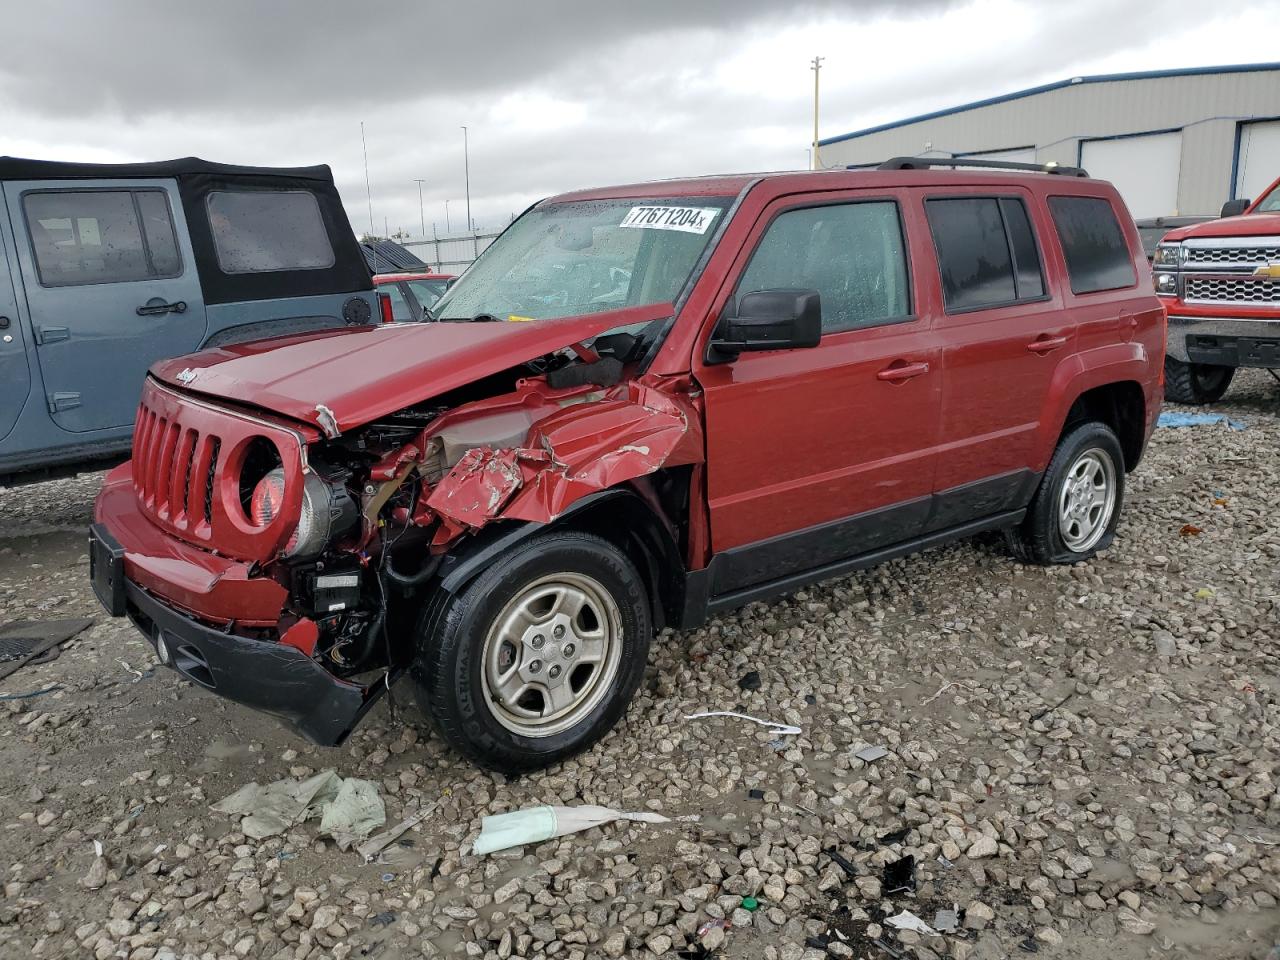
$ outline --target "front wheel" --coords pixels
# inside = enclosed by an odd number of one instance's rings
[[[1165,356],[1165,398],[1172,402],[1195,405],[1217,402],[1226,394],[1234,376],[1235,368],[1228,366],[1185,362]]]
[[[455,595],[440,593],[427,604],[419,630],[417,655],[411,669],[420,705],[444,738],[459,752],[479,765],[509,774],[542,768],[587,748],[611,729],[623,715],[644,673],[652,631],[647,592],[632,562],[605,540],[582,532],[558,532],[535,537],[511,551]]]
[[[1099,422],[1087,422],[1070,429],[1060,440],[1022,525],[1010,533],[1009,541],[1019,559],[1043,565],[1075,563],[1086,559],[1111,545],[1118,523],[1124,494],[1124,461],[1119,441],[1109,426]]]

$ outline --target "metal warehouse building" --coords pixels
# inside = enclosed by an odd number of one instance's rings
[[[1254,197],[1280,174],[1280,62],[1078,77],[818,141],[821,166],[873,165],[893,156],[971,157],[1084,166],[1091,175],[1114,181],[1137,219],[1173,215],[1215,215],[1228,198]]]

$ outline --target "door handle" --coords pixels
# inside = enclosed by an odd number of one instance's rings
[[[187,304],[183,301],[176,301],[171,303],[157,302],[149,302],[136,308],[137,315],[142,316],[163,315],[171,312],[178,314],[184,313],[187,309]]]
[[[1038,354],[1045,354],[1064,346],[1067,342],[1066,336],[1043,336],[1026,345],[1028,350]]]
[[[929,372],[929,364],[925,362],[916,362],[914,363],[903,363],[892,365],[878,372],[876,376],[878,380],[893,382],[902,382]]]

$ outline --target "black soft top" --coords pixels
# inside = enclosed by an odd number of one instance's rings
[[[152,162],[108,164],[93,164],[0,156],[0,180],[122,179],[156,177],[184,178],[201,175],[216,177],[277,177],[333,183],[333,175],[328,165],[301,167],[259,167],[217,163],[194,157]]]

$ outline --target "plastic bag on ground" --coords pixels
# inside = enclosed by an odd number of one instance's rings
[[[385,823],[385,811],[375,786],[368,781],[351,778],[345,780],[331,769],[302,780],[284,779],[264,785],[253,782],[210,806],[213,811],[241,818],[241,830],[251,839],[260,839],[281,834],[297,824],[321,817],[321,830],[333,836],[343,850]]]
[[[483,818],[481,831],[472,848],[472,853],[481,855],[513,847],[537,843],[619,820],[653,823],[667,823],[670,819],[657,813],[641,812],[625,812],[595,805],[585,805],[576,807],[542,806]]]

